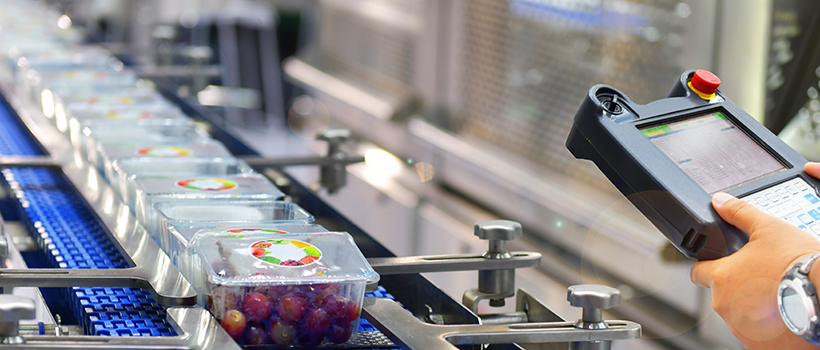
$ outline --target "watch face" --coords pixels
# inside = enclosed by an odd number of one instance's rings
[[[785,318],[789,327],[798,332],[805,330],[808,325],[808,313],[802,295],[790,287],[781,290],[780,298],[781,306],[781,313]]]

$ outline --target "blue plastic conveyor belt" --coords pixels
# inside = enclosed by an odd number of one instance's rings
[[[79,268],[100,269],[129,267],[128,263],[117,248],[105,228],[100,222],[74,187],[60,170],[43,168],[7,168],[2,170],[7,186],[12,188],[17,197],[15,201],[20,220],[25,224],[29,232],[55,268]],[[77,287],[66,289],[66,294],[74,312],[87,334],[109,336],[169,336],[176,334],[166,321],[164,308],[156,302],[148,291],[136,288],[98,288]],[[32,156],[45,154],[41,146],[25,127],[6,101],[2,99],[0,103],[0,155]]]

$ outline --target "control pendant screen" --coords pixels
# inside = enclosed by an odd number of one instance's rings
[[[662,125],[654,125],[640,131],[705,191],[710,194],[742,184],[785,169],[782,164],[735,125],[723,113],[715,112],[680,121]]]

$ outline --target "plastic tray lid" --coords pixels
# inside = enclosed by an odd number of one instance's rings
[[[244,230],[206,229],[197,233],[192,243],[203,261],[203,267],[210,283],[218,285],[239,286],[278,285],[303,285],[329,283],[376,283],[380,277],[369,264],[349,234],[345,232],[307,233],[290,233],[272,230]]]
[[[195,226],[175,226],[170,229],[182,242],[186,247],[191,245],[197,233],[206,231],[217,232],[225,232],[238,233],[237,230],[242,232],[261,231],[259,233],[263,233],[267,230],[281,231],[296,234],[330,232],[322,226],[314,224],[307,224],[299,222],[290,222],[288,223],[264,224],[251,223],[245,224],[207,225]]]
[[[201,227],[219,225],[248,225],[294,223],[298,222],[309,223],[314,221],[314,216],[293,202],[281,201],[266,199],[226,198],[226,199],[192,200],[181,202],[162,202],[154,205],[161,218],[168,224],[172,226],[197,226]]]

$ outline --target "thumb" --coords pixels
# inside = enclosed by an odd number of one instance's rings
[[[767,226],[780,224],[780,220],[762,211],[750,204],[744,201],[722,192],[718,192],[712,196],[712,204],[717,213],[726,221],[752,236],[762,228]]]

